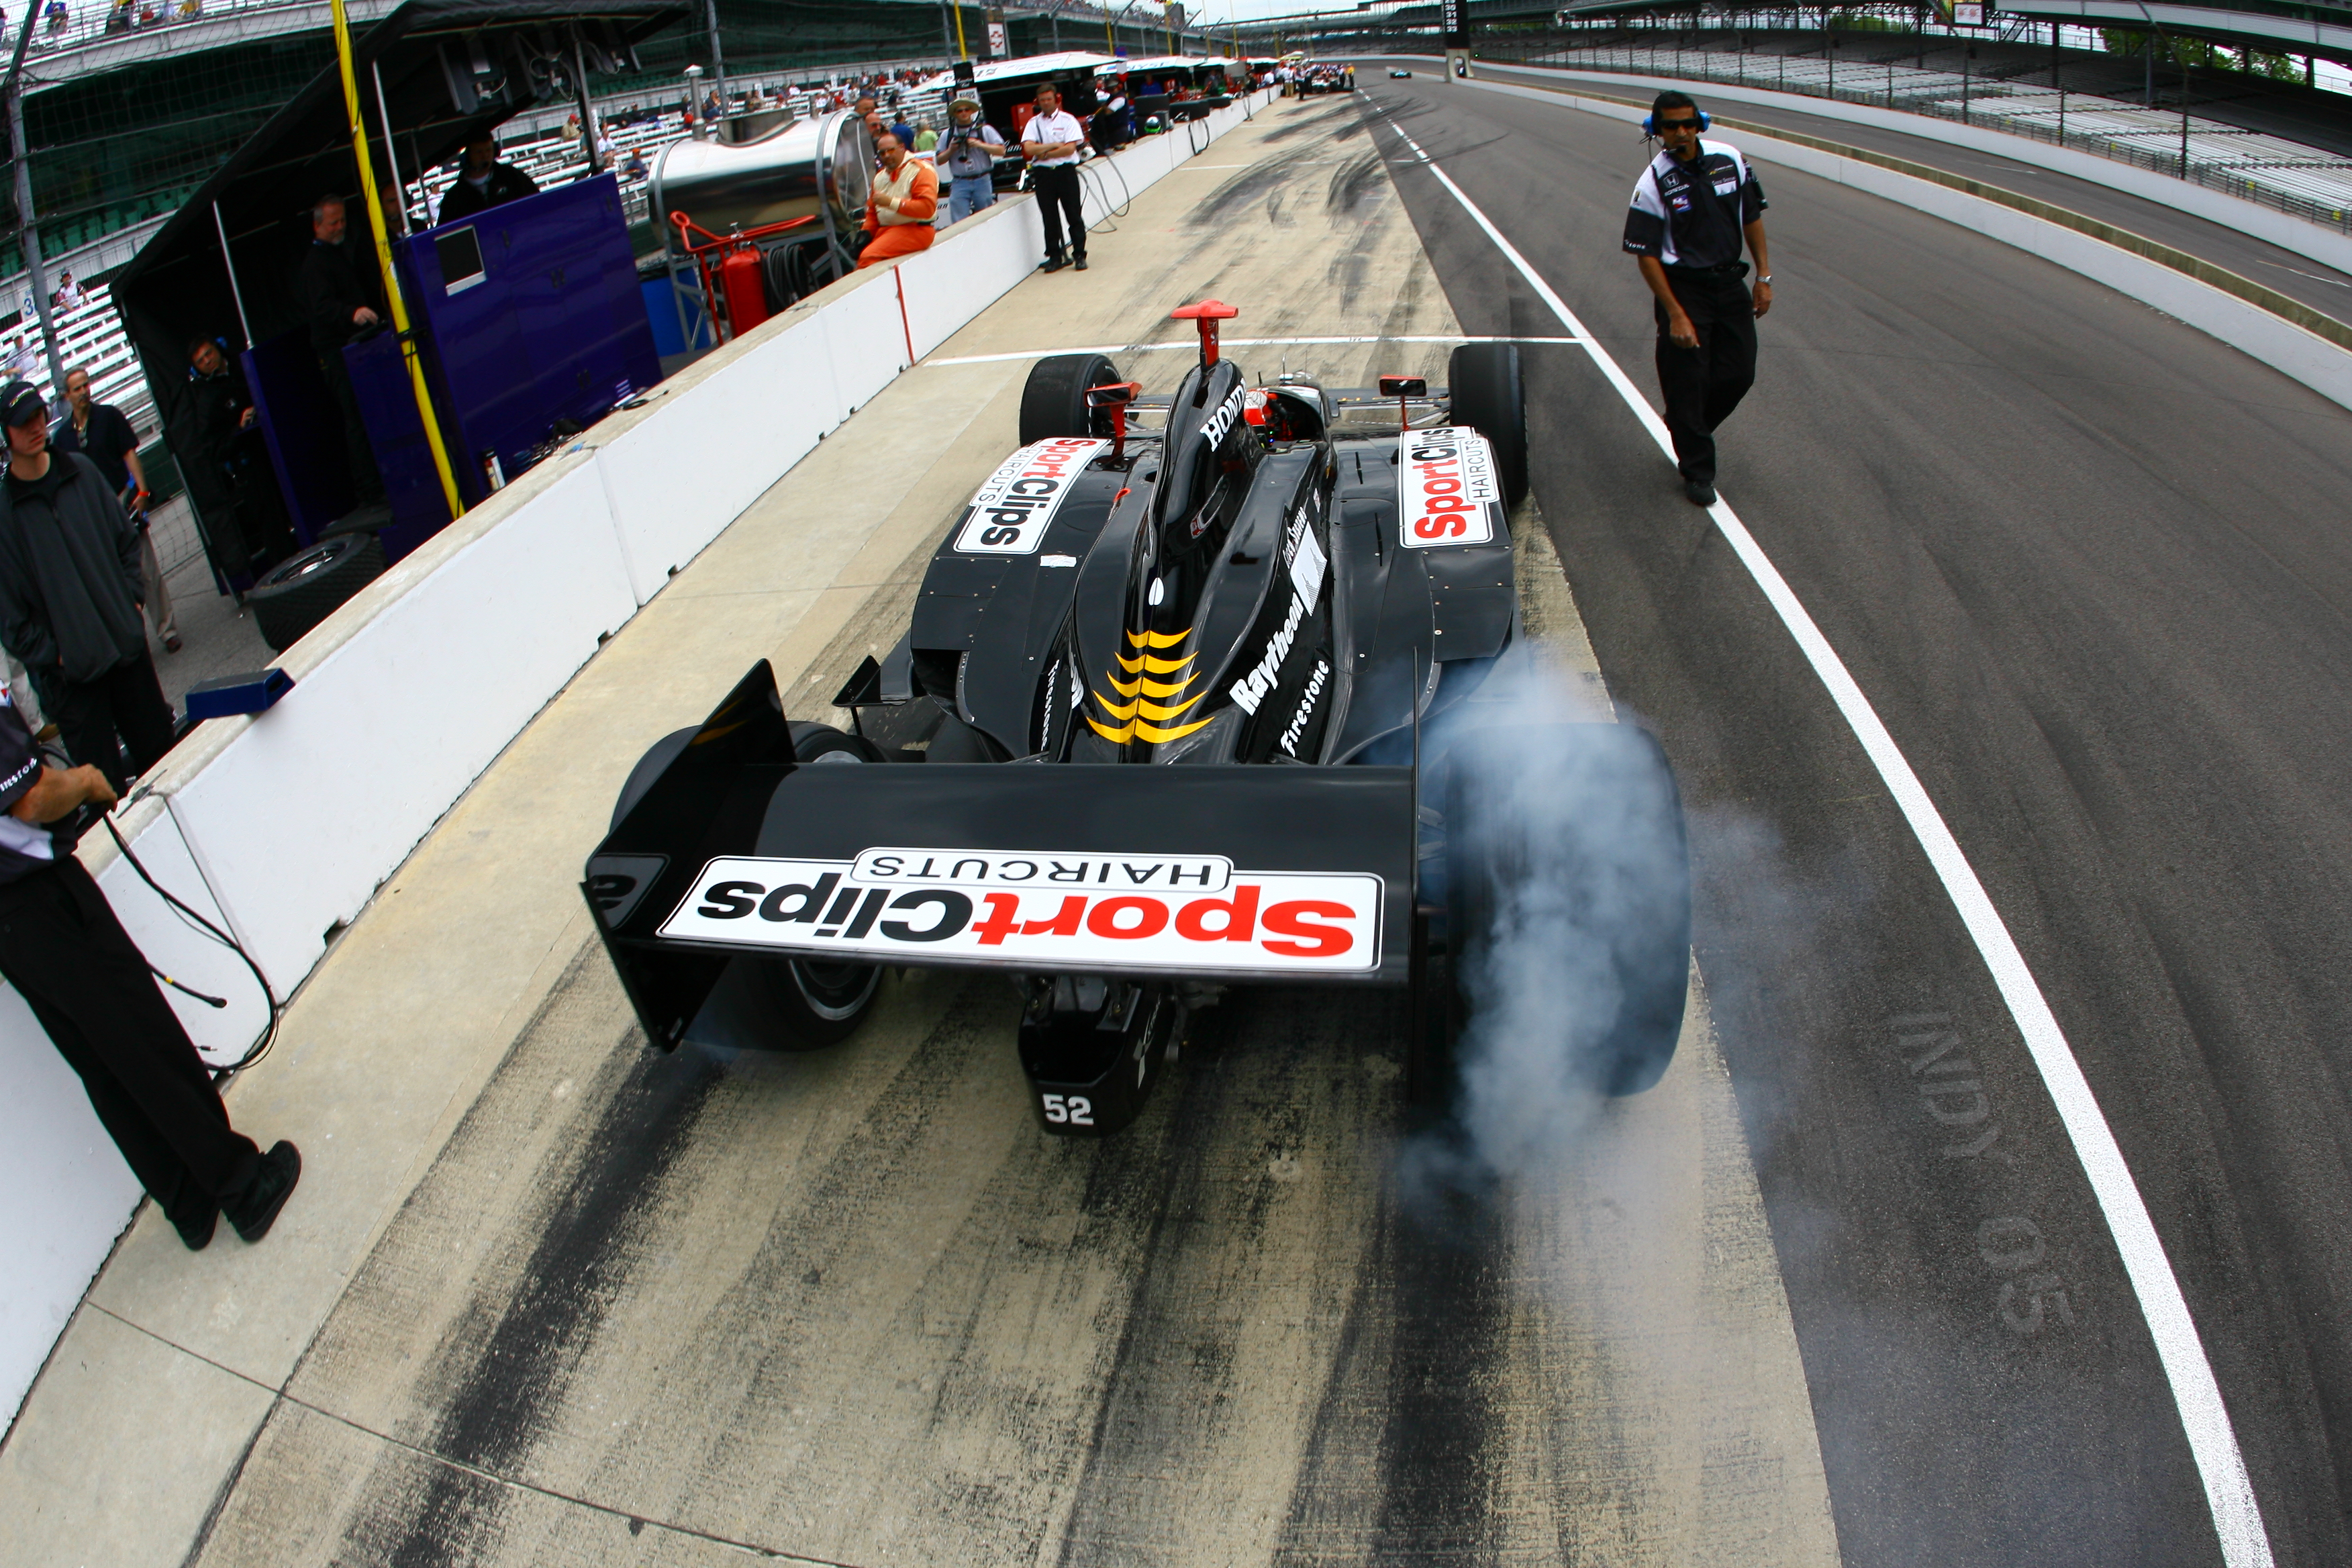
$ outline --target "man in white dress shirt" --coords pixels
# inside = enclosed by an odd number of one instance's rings
[[[1036,110],[1022,132],[1022,148],[1031,165],[1033,189],[1041,206],[1046,253],[1041,270],[1053,273],[1073,264],[1077,270],[1087,270],[1086,231],[1077,167],[1080,149],[1087,143],[1086,127],[1076,117],[1062,110],[1059,91],[1049,83],[1036,89]],[[1066,254],[1065,226],[1068,233],[1068,248]]]

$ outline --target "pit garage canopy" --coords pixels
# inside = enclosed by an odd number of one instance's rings
[[[198,190],[111,281],[110,293],[143,367],[168,436],[201,510],[226,501],[205,465],[186,460],[194,450],[185,345],[198,336],[226,339],[233,353],[247,344],[220,237],[225,228],[252,342],[266,342],[300,324],[292,278],[310,241],[310,207],[324,195],[351,202],[353,233],[366,233],[339,68],[331,66],[304,88]],[[683,0],[408,0],[352,42],[353,58],[379,186],[391,184],[375,83],[380,74],[401,176],[454,160],[467,141],[530,108],[575,96],[573,75],[583,60],[589,74],[635,72],[634,46],[690,13]]]

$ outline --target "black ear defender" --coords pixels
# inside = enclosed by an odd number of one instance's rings
[[[1655,137],[1657,132],[1654,123],[1655,115],[1654,111],[1645,115],[1641,124],[1643,134],[1648,137]],[[1711,128],[1711,118],[1706,110],[1695,109],[1698,122],[1698,131],[1703,134]]]

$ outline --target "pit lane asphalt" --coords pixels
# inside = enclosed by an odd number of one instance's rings
[[[2211,1356],[2281,1563],[2344,1563],[2352,1392],[2346,1054],[2352,837],[2341,784],[2352,761],[2352,552],[2343,526],[2352,436],[2345,411],[2219,343],[2082,278],[1938,220],[1774,166],[1761,152],[1777,279],[1758,388],[1723,433],[1723,490],[1853,670],[1973,861],[2060,1019],[2138,1181]],[[1760,1176],[1806,1366],[1844,1557],[1855,1563],[2212,1563],[2218,1552],[2170,1397],[2096,1205],[2009,1018],[1925,859],[1851,734],[1746,573],[1580,350],[1530,349],[1535,484],[1612,693],[1660,731],[1695,809],[1702,962]],[[1643,148],[1614,122],[1420,77],[1366,83],[1646,388],[1653,385],[1647,297],[1616,240]],[[1558,324],[1431,176],[1385,132],[1397,182],[1467,331],[1538,333]]]

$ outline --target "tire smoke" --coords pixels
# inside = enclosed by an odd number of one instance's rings
[[[1458,1085],[1448,1126],[1407,1148],[1408,1165],[1454,1184],[1478,1184],[1540,1171],[1578,1137],[1609,1097],[1648,1089],[1666,1070],[1680,1030],[1688,977],[1691,881],[1681,803],[1662,750],[1646,731],[1629,724],[1596,722],[1552,680],[1527,666],[1500,670],[1424,739],[1432,786],[1446,836],[1437,861],[1444,879],[1447,938],[1456,990]]]

